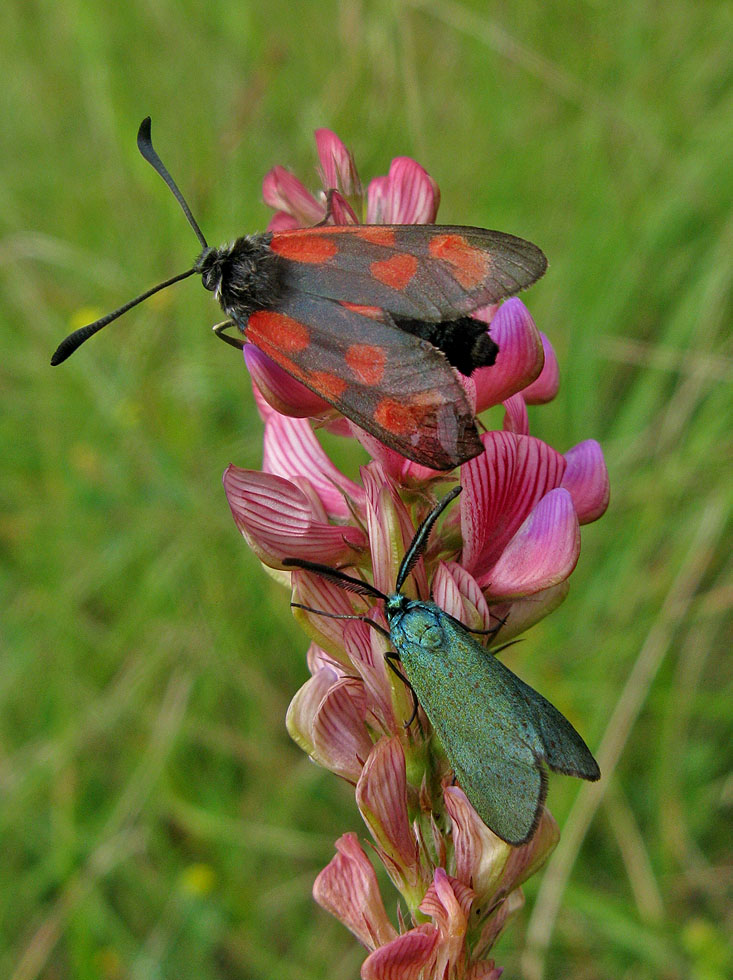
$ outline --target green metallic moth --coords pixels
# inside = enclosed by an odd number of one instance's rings
[[[346,590],[383,601],[394,653],[387,654],[388,662],[398,659],[406,680],[441,741],[458,782],[482,821],[499,837],[515,847],[527,842],[537,829],[547,793],[547,767],[553,771],[593,781],[601,777],[598,764],[576,729],[550,702],[523,681],[474,638],[464,625],[432,602],[408,598],[400,590],[425,549],[431,529],[444,509],[461,491],[460,486],[445,496],[420,525],[401,563],[394,593],[386,595],[370,584],[328,566],[293,557],[282,563],[319,574]],[[357,616],[376,628],[381,629],[374,621]]]

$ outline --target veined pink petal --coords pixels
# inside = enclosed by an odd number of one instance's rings
[[[330,217],[334,225],[355,225],[360,223],[354,210],[345,198],[339,193],[334,191],[331,195],[330,206]]]
[[[360,621],[344,622],[343,640],[346,654],[363,681],[367,695],[368,709],[372,716],[366,720],[376,730],[381,729],[385,734],[404,730],[401,725],[397,729],[392,702],[390,681],[387,676],[387,668],[384,654],[391,648],[384,637],[365,623]]]
[[[496,562],[506,546],[539,500],[549,491],[559,486],[566,467],[565,459],[547,444],[533,437],[493,431],[481,436],[486,452],[461,466],[461,479],[464,489],[461,500],[461,523],[464,546],[461,562],[482,583],[484,570]]]
[[[333,518],[347,520],[352,516],[347,500],[362,512],[364,505],[364,490],[359,485],[345,477],[333,464],[322,448],[307,420],[290,418],[273,413],[267,421],[265,427],[263,458],[263,470],[294,482],[305,477],[317,493],[328,515]]]
[[[442,866],[435,869],[433,881],[419,907],[423,913],[432,917],[441,934],[441,942],[436,951],[436,961],[434,975],[440,977],[463,972],[462,968],[465,957],[465,943],[468,921],[468,916],[475,893],[468,885],[448,876]]]
[[[280,414],[293,417],[321,417],[333,412],[332,406],[290,375],[274,361],[252,344],[245,344],[243,351],[246,366],[257,388],[268,403]]]
[[[412,887],[420,880],[420,871],[416,841],[410,825],[407,807],[407,785],[404,753],[398,737],[382,737],[374,746],[365,764],[356,789],[356,801],[362,816],[381,852],[388,872],[399,888]]]
[[[335,565],[350,559],[367,543],[360,529],[348,526],[333,526],[316,519],[312,504],[301,490],[282,477],[230,465],[224,473],[223,482],[228,501],[237,526],[259,559],[272,567],[282,568],[282,558],[298,557]]]
[[[313,758],[322,765],[343,778],[355,784],[361,775],[363,763],[369,755],[373,744],[365,727],[366,707],[366,696],[362,680],[351,677],[344,677],[334,683],[329,689],[315,711],[312,728],[314,750]]]
[[[428,969],[433,959],[440,940],[440,934],[437,928],[429,924],[423,924],[407,932],[377,949],[369,955],[362,965],[361,972],[361,980],[425,980],[436,975]]]
[[[379,464],[373,461],[360,469],[366,496],[366,515],[372,561],[374,585],[387,595],[394,590],[396,575],[405,550],[415,532],[408,512],[391,482],[385,479],[384,472]],[[418,562],[413,573],[420,588],[426,589],[422,594],[428,594],[423,562]]]
[[[558,393],[560,381],[558,361],[550,340],[545,334],[540,333],[544,351],[544,363],[541,373],[530,385],[523,389],[522,394],[527,404],[544,404],[550,402]]]
[[[507,400],[510,396],[524,389],[540,375],[545,360],[541,336],[529,312],[520,299],[514,297],[503,303],[491,320],[491,338],[500,346],[494,366],[476,369],[471,376],[476,385],[477,412]],[[478,310],[473,316],[482,319]]]
[[[291,575],[293,590],[293,601],[328,615],[323,615],[298,608],[293,608],[293,615],[309,637],[339,663],[350,668],[351,666],[344,650],[344,628],[350,620],[331,618],[336,616],[349,617],[356,615],[347,592],[326,579],[311,572],[294,570]]]
[[[300,748],[310,756],[314,756],[315,750],[313,735],[313,721],[318,707],[329,690],[339,677],[338,673],[330,667],[324,667],[314,672],[311,678],[300,688],[290,703],[286,716],[286,728],[291,737]]]
[[[443,791],[446,808],[451,820],[457,878],[466,883],[470,883],[476,895],[475,906],[488,911],[513,848],[498,837],[481,821],[462,790],[457,786],[449,786]]]
[[[545,495],[511,540],[494,566],[478,578],[479,583],[491,596],[497,598],[530,595],[555,585],[567,578],[576,565],[580,549],[580,532],[570,493],[559,487]]]
[[[281,166],[276,166],[267,173],[263,180],[262,193],[265,203],[274,210],[283,211],[293,216],[298,222],[301,227],[313,225],[324,217],[325,209],[322,203],[318,202],[297,177],[285,168]]]
[[[561,485],[570,492],[581,525],[593,522],[602,516],[608,507],[610,492],[609,478],[602,450],[598,442],[591,439],[580,443],[568,451],[565,455],[567,466]]]
[[[266,227],[266,232],[280,232],[295,229],[301,227],[297,219],[288,213],[281,211],[277,211],[271,218]]]
[[[529,596],[516,599],[512,601],[492,606],[493,614],[499,619],[504,619],[505,623],[497,634],[494,642],[505,642],[525,632],[559,606],[567,596],[569,589],[569,584],[566,580],[556,585]]]
[[[553,816],[547,809],[543,810],[537,830],[530,841],[520,847],[512,848],[504,869],[500,885],[503,892],[508,893],[514,890],[536,873],[545,862],[557,844],[561,833]]]
[[[396,931],[389,921],[381,897],[374,869],[362,849],[355,834],[347,833],[336,842],[337,854],[317,877],[313,887],[313,897],[320,906],[343,922],[368,949],[383,947],[396,937]]]
[[[435,570],[431,584],[433,601],[445,611],[471,629],[489,629],[498,624],[491,622],[491,612],[482,591],[472,575],[456,562],[445,562],[441,561]]]
[[[320,166],[320,172],[324,190],[335,189],[346,197],[360,196],[362,192],[361,183],[354,160],[353,155],[334,132],[325,128],[315,130],[315,137]]]
[[[520,435],[529,435],[529,423],[525,400],[523,394],[516,393],[504,402],[505,413],[503,427],[504,431],[508,431]]]
[[[392,160],[388,176],[372,180],[368,189],[367,223],[406,224],[425,224],[434,223],[439,205],[440,196],[437,184],[421,166],[409,157],[398,157]]]

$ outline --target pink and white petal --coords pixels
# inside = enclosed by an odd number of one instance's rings
[[[243,352],[246,366],[256,387],[269,405],[282,415],[293,417],[321,417],[332,413],[334,408],[304,385],[289,374],[267,355],[252,344],[245,344]]]
[[[362,771],[356,790],[356,801],[362,816],[378,847],[388,873],[399,889],[414,889],[421,880],[421,869],[419,865],[417,844],[410,823],[407,807],[407,789],[405,755],[397,736],[385,736],[374,745]]]
[[[435,221],[440,200],[440,194],[436,183],[417,162],[407,157],[396,157],[391,162],[386,186],[378,185],[375,194],[380,200],[380,223],[395,224],[429,224]],[[371,200],[371,184],[368,196]]]
[[[523,394],[518,393],[513,395],[503,403],[505,411],[503,426],[504,431],[508,431],[521,435],[529,435],[529,423],[526,405]]]
[[[528,310],[518,298],[514,297],[503,303],[491,320],[491,336],[499,348],[495,364],[490,367],[476,369],[471,376],[476,385],[477,409],[479,413],[492,406],[507,400],[510,396],[524,389],[540,375],[545,360],[541,336]],[[483,319],[476,310],[474,318]]]
[[[373,570],[373,580],[375,587],[386,594],[391,593],[394,589],[397,572],[406,548],[413,536],[414,530],[410,516],[393,484],[385,478],[384,471],[378,463],[372,462],[360,470],[366,496],[366,519]],[[419,561],[414,573],[419,587],[428,589],[423,563]]]
[[[337,854],[316,878],[313,888],[313,897],[320,906],[340,920],[369,949],[383,947],[396,937],[396,931],[390,922],[383,904],[375,872],[354,833],[346,833],[336,843]]]
[[[558,488],[545,495],[513,537],[494,566],[485,573],[477,577],[480,585],[492,598],[505,598],[531,595],[564,581],[575,567],[580,551],[580,531],[571,496],[565,489]]]
[[[355,225],[360,223],[356,213],[346,199],[335,191],[331,193],[330,206],[330,219],[334,225]]]
[[[470,909],[475,893],[471,887],[448,875],[441,866],[435,869],[433,881],[419,907],[423,913],[432,917],[441,934],[441,943],[436,952],[435,976],[441,977],[455,974],[462,965],[462,961],[465,956],[465,942]]]
[[[351,677],[343,677],[331,686],[316,709],[312,724],[313,747],[312,758],[321,765],[355,785],[361,774],[363,765],[371,750],[372,744],[365,725],[367,699],[362,680]]]
[[[391,647],[383,636],[364,622],[357,620],[344,623],[343,639],[345,652],[364,683],[367,694],[367,705],[368,711],[367,722],[373,729],[387,733],[404,733],[402,724],[398,727],[395,720],[391,694],[391,686],[387,674],[385,655]]]
[[[266,231],[271,233],[287,231],[302,227],[295,217],[283,211],[277,211],[270,220],[266,227]]]
[[[313,676],[298,690],[291,701],[286,714],[286,728],[293,741],[312,758],[316,752],[313,737],[313,723],[318,707],[332,686],[339,678],[339,674],[330,667],[325,667],[314,672]]]
[[[569,593],[569,583],[567,579],[558,584],[529,596],[492,606],[492,612],[497,619],[504,619],[504,624],[494,637],[494,643],[502,643],[522,634],[559,607]]]
[[[461,523],[464,546],[461,562],[479,581],[483,582],[483,571],[497,561],[512,537],[537,503],[547,492],[559,486],[566,467],[565,459],[546,443],[533,437],[493,431],[481,436],[486,451],[461,467],[461,482],[464,488],[461,500]]]
[[[446,809],[451,820],[455,859],[456,875],[463,882],[470,883],[476,895],[476,906],[489,908],[513,848],[498,837],[481,821],[462,790],[457,785],[444,788],[444,798]]]
[[[361,969],[361,980],[421,980],[437,975],[430,969],[440,941],[440,932],[434,925],[424,924],[414,928],[372,952],[363,963]]]
[[[322,448],[307,420],[290,418],[274,413],[265,424],[263,459],[263,470],[293,481],[304,477],[316,491],[329,517],[347,521],[353,516],[347,500],[362,512],[364,505],[364,489],[343,475],[333,464]]]
[[[361,184],[352,153],[334,132],[325,128],[320,128],[315,131],[315,139],[320,165],[319,170],[324,190],[334,189],[341,192],[345,197],[360,196],[362,192]]]
[[[436,568],[431,584],[433,601],[445,611],[460,621],[470,629],[488,629],[492,628],[490,609],[478,584],[471,574],[456,562],[445,562],[441,561]]]
[[[293,616],[313,642],[324,650],[339,663],[348,668],[353,673],[348,657],[344,650],[344,628],[350,619],[337,619],[332,617],[350,617],[356,615],[347,592],[321,576],[302,570],[294,570],[291,575],[293,590],[293,600],[318,612],[310,612],[305,609],[293,607]]]
[[[372,179],[368,185],[367,194],[367,224],[382,224],[386,223],[385,215],[387,208],[388,201],[389,181],[386,176],[381,176]]]
[[[275,211],[283,211],[293,216],[301,227],[309,226],[321,221],[325,213],[324,207],[307,189],[296,176],[282,166],[275,166],[263,177],[262,194],[265,203]]]
[[[546,861],[556,846],[560,836],[559,828],[553,816],[547,809],[543,809],[542,815],[537,830],[530,841],[519,847],[511,849],[511,853],[504,869],[500,885],[503,892],[508,893],[517,888],[535,874]]]
[[[541,373],[530,385],[523,389],[522,394],[527,404],[546,404],[554,399],[559,389],[560,377],[558,360],[549,338],[542,332],[541,336],[544,352],[544,363]]]
[[[594,440],[587,440],[571,448],[565,455],[567,466],[561,485],[570,492],[581,525],[593,522],[604,514],[609,504],[610,490],[609,477],[602,450],[598,442]]]
[[[326,669],[331,669],[334,673],[334,680],[339,677],[347,676],[343,665],[336,660],[329,654],[315,643],[311,643],[306,654],[306,662],[309,672],[314,676],[319,670]]]
[[[265,564],[275,568],[284,568],[282,561],[288,557],[306,558],[314,561],[335,565],[353,559],[355,552],[363,548],[366,542],[363,532],[355,527],[330,525],[315,518],[313,506],[303,491],[287,480],[275,475],[252,470],[245,470],[231,464],[224,473],[223,482],[228,501],[237,526],[258,558]]]

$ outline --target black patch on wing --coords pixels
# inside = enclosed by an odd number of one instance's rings
[[[432,322],[416,319],[393,317],[395,324],[401,329],[425,340],[444,353],[450,364],[465,376],[470,376],[476,368],[494,365],[500,347],[489,336],[487,324],[470,317],[461,317],[454,320]]]

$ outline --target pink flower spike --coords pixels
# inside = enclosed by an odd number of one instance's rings
[[[224,473],[223,482],[228,501],[237,526],[259,559],[272,568],[282,568],[282,560],[287,557],[299,557],[334,565],[353,559],[356,550],[363,548],[366,542],[363,534],[358,528],[333,526],[319,519],[306,495],[289,481],[277,476],[230,465]]]
[[[602,450],[598,442],[591,439],[580,443],[566,453],[567,468],[561,484],[571,493],[580,525],[591,523],[600,518],[605,512],[609,503],[610,489],[609,478]]]
[[[440,939],[439,929],[429,924],[422,924],[377,949],[366,958],[361,969],[361,980],[424,980],[437,975],[427,968],[433,961]]]
[[[269,405],[282,415],[293,417],[320,417],[334,412],[332,406],[290,375],[274,361],[252,344],[245,344],[243,351],[246,366],[254,383]]]
[[[553,400],[557,394],[560,382],[559,365],[554,349],[549,339],[545,334],[540,333],[544,351],[544,364],[540,375],[528,386],[521,392],[527,404],[545,404]]]
[[[265,424],[263,459],[263,470],[282,477],[296,483],[305,477],[317,494],[329,517],[342,520],[350,520],[351,512],[347,500],[360,512],[364,507],[364,491],[362,487],[345,477],[332,463],[320,445],[307,419],[290,419],[274,412]]]
[[[490,407],[506,400],[532,383],[541,373],[544,361],[544,354],[541,336],[529,312],[520,299],[514,297],[503,303],[491,320],[491,337],[499,346],[496,362],[492,367],[480,368],[470,376],[476,386],[477,413]],[[479,311],[471,315],[484,320]]]
[[[337,854],[315,880],[313,888],[313,897],[320,906],[343,922],[358,939],[369,949],[382,948],[396,937],[396,931],[389,921],[381,897],[374,869],[362,849],[355,834],[347,832],[336,843]]]
[[[323,219],[325,212],[323,204],[318,202],[297,177],[282,166],[275,166],[263,178],[262,193],[264,202],[274,210],[292,215],[298,223],[298,227],[306,227],[314,224]]]
[[[374,745],[362,771],[356,790],[356,801],[362,816],[376,843],[389,875],[402,892],[414,892],[421,887],[422,876],[418,858],[417,844],[409,820],[407,808],[407,789],[405,755],[398,737],[384,737]]]
[[[440,196],[437,184],[417,162],[407,157],[398,157],[392,160],[388,176],[374,179],[369,185],[368,192],[367,223],[400,224],[429,224],[434,223],[439,205]]]
[[[464,488],[460,503],[462,536],[464,545],[460,563],[480,581],[485,570],[495,564],[506,546],[537,503],[547,492],[559,486],[566,467],[565,458],[544,442],[533,437],[493,431],[481,436],[486,452],[461,466],[461,481]]]
[[[494,567],[478,578],[479,583],[493,598],[517,597],[530,595],[558,584],[568,577],[576,565],[580,550],[580,531],[571,496],[565,489],[557,488],[544,496],[511,540]]]
[[[315,137],[320,166],[320,174],[324,190],[336,189],[346,198],[361,197],[362,187],[352,154],[334,132],[325,128],[315,130]]]

